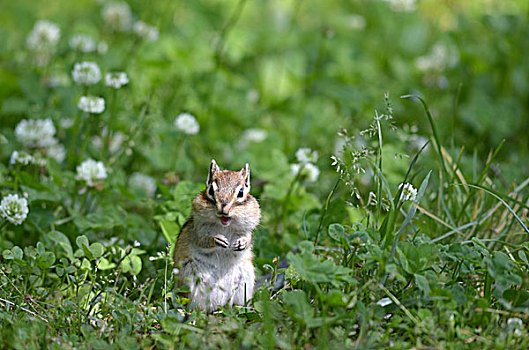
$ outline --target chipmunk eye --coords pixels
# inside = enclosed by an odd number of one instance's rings
[[[243,198],[244,193],[243,189],[240,189],[237,196],[239,198]]]
[[[211,198],[214,198],[214,191],[213,186],[210,186],[208,193]]]

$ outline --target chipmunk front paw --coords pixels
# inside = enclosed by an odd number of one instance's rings
[[[238,239],[233,243],[232,248],[235,251],[241,251],[247,248],[248,244],[248,240],[244,237],[242,237]]]
[[[216,245],[224,248],[228,248],[229,246],[229,242],[227,238],[223,235],[222,234],[218,234],[214,236],[214,240]]]

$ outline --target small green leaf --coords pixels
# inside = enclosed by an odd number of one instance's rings
[[[90,260],[94,260],[92,253],[87,245],[82,245],[82,251],[84,252],[84,256]]]
[[[146,253],[146,251],[138,248],[132,248],[131,253],[129,254],[134,255],[141,255]]]
[[[116,267],[116,264],[112,262],[105,258],[101,258],[98,262],[97,264],[97,268],[100,270],[105,270],[112,269]]]
[[[396,260],[399,261],[405,271],[411,274],[418,273],[431,267],[437,259],[438,253],[437,247],[433,244],[423,244],[416,246],[407,242],[401,242],[398,244],[400,259]]]
[[[56,272],[59,277],[62,277],[63,276],[65,271],[64,268],[60,267],[56,267]]]
[[[494,278],[499,285],[505,287],[509,287],[513,285],[518,285],[522,283],[522,278],[515,272],[519,271],[518,265],[514,264],[505,253],[496,251],[493,254],[492,260],[491,258],[485,258],[487,265],[489,274]]]
[[[52,252],[46,252],[42,254],[42,258],[49,264],[49,266],[53,265],[53,262],[54,264],[56,257],[55,259],[55,254]]]
[[[85,258],[82,260],[81,269],[87,270],[91,270],[91,265],[89,261]]]
[[[523,290],[521,290],[517,289],[511,288],[504,291],[502,297],[512,305],[516,307],[525,306],[525,307],[529,306],[529,293]]]
[[[354,283],[354,279],[350,278],[351,269],[338,265],[331,260],[327,259],[322,260],[311,252],[315,249],[312,242],[304,241],[299,243],[298,247],[301,251],[295,255],[290,252],[287,255],[287,259],[299,275],[301,279],[312,283],[327,282],[337,285],[341,282],[348,281],[348,283]]]
[[[14,246],[12,249],[8,250],[4,250],[2,256],[3,254],[4,259],[9,260],[18,259],[22,259],[23,257],[23,252],[21,248],[17,246]]]
[[[129,272],[133,275],[138,275],[141,271],[142,267],[142,263],[141,258],[135,255],[129,255],[121,262],[122,269],[124,273]]]
[[[313,318],[314,314],[314,310],[311,306],[307,301],[307,296],[303,290],[295,290],[290,292],[289,292],[284,295],[284,301],[287,306],[289,311],[293,318],[300,322],[304,324],[309,320]]]
[[[334,224],[329,225],[328,232],[329,235],[333,240],[338,241],[340,242],[341,240],[345,235],[345,231],[344,227],[340,224],[336,223],[332,223]]]
[[[452,288],[451,292],[452,292],[453,297],[459,307],[465,304],[467,300],[464,289],[461,285],[457,284],[455,284]]]
[[[428,296],[430,292],[430,288],[429,284],[427,280],[424,276],[417,274],[415,274],[414,277],[415,277],[415,281],[418,287],[424,294],[424,295]]]
[[[178,237],[180,231],[180,227],[173,221],[167,220],[162,220],[160,221],[160,225],[163,234],[168,243],[171,244],[170,256],[171,254],[171,257],[174,251],[175,243]]]
[[[527,257],[524,251],[520,250],[518,254],[520,259],[526,264],[529,264]]]
[[[102,256],[104,252],[104,248],[102,244],[96,242],[90,245],[89,249],[91,253],[93,258],[96,259]]]
[[[392,263],[386,265],[386,272],[396,279],[404,283],[405,282],[407,282],[406,278],[402,275],[400,269],[398,269],[397,265]],[[399,255],[397,259],[401,257]],[[404,260],[406,259],[404,258],[403,258]]]
[[[124,224],[122,217],[120,217],[118,213],[111,211],[104,214],[93,213],[83,216],[79,216],[74,219],[75,224],[82,230],[93,229],[103,230],[110,229],[116,226],[119,226]]]
[[[62,233],[63,232],[55,231],[50,231],[45,237],[46,241],[50,242],[50,244],[51,244],[59,248],[59,247],[65,252],[68,259],[73,260],[73,250],[70,242],[67,236]],[[58,253],[57,249],[55,251]]]
[[[36,247],[37,252],[41,255],[45,252],[45,248],[41,241],[37,242]]]
[[[301,254],[310,253],[312,253],[314,250],[314,243],[310,241],[302,241],[298,243],[298,248]]]
[[[49,268],[55,261],[55,254],[52,252],[43,252],[37,259],[37,265],[40,269],[45,270]]]
[[[335,291],[330,291],[327,295],[326,300],[328,305],[332,307],[341,307],[346,305],[347,300],[341,292],[337,290],[333,290]]]
[[[82,249],[77,249],[74,254],[74,259],[76,258],[80,258],[84,256],[84,253]]]
[[[84,245],[85,246],[88,247],[89,243],[89,242],[86,236],[85,235],[81,235],[76,238],[76,243],[78,247],[82,249]]]

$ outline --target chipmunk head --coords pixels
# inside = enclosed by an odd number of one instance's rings
[[[228,226],[234,216],[237,216],[240,206],[246,203],[250,189],[250,174],[249,165],[247,164],[239,171],[220,170],[215,160],[212,160],[210,166],[209,173],[207,178],[205,195],[210,202],[214,204],[216,210],[216,214],[223,226]]]

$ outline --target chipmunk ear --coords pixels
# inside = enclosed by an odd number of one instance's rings
[[[220,169],[214,159],[212,159],[209,170],[206,186],[209,187],[213,178],[214,174],[219,171],[220,171]]]
[[[244,167],[241,170],[241,174],[243,178],[245,183],[245,187],[250,187],[250,172],[249,165],[247,162]]]

